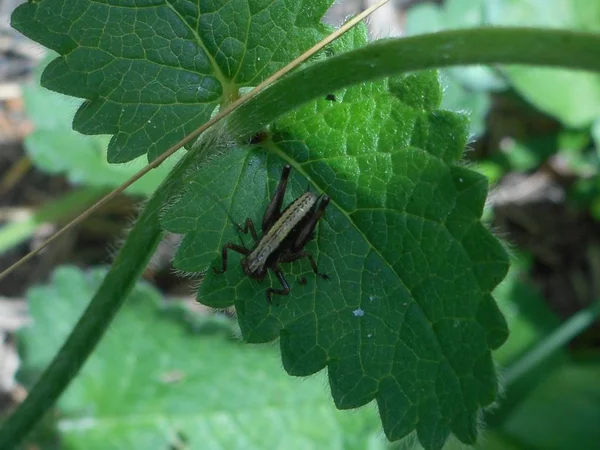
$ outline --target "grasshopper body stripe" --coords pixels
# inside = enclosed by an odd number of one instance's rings
[[[223,273],[227,270],[228,252],[232,251],[244,255],[241,264],[243,270],[250,278],[261,281],[265,278],[269,270],[275,274],[281,285],[280,289],[269,287],[266,291],[266,301],[271,304],[273,295],[286,296],[290,294],[290,286],[279,263],[291,263],[304,258],[308,259],[315,274],[325,280],[329,279],[327,274],[319,272],[316,262],[312,254],[304,249],[305,245],[315,237],[315,229],[331,199],[325,194],[318,195],[309,191],[305,192],[282,211],[282,206],[291,169],[291,165],[285,165],[282,170],[281,177],[274,196],[268,205],[262,220],[262,236],[259,238],[252,220],[247,218],[244,227],[238,225],[238,230],[245,234],[250,233],[255,243],[255,247],[251,249],[232,243],[225,244],[222,249],[222,269],[213,268],[214,273]]]
[[[288,206],[281,216],[270,229],[261,239],[256,247],[247,258],[247,263],[248,271],[252,273],[260,272],[264,267],[270,255],[277,250],[282,242],[312,209],[318,198],[316,194],[312,192],[306,192]]]

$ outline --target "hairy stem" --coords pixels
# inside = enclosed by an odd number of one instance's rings
[[[325,96],[342,88],[363,82],[412,71],[460,65],[485,64],[519,64],[557,67],[600,72],[600,59],[597,52],[600,47],[600,34],[577,32],[565,30],[507,27],[503,28],[482,28],[448,31],[398,39],[384,39],[359,49],[334,56],[291,74],[259,94],[252,100],[238,108],[230,117],[230,129],[234,135],[249,135],[274,121],[282,115],[313,99]]]
[[[78,372],[101,338],[147,265],[163,235],[159,220],[161,209],[171,195],[181,187],[185,172],[195,160],[195,152],[190,152],[179,163],[150,199],[133,228],[99,289],[60,350],[25,400],[7,420],[0,431],[0,449],[11,449],[15,447],[55,402]]]

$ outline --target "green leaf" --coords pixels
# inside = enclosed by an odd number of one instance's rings
[[[381,40],[355,50],[342,53],[310,65],[283,78],[255,96],[252,100],[237,108],[228,118],[228,127],[234,136],[249,136],[278,119],[281,115],[290,111],[312,99],[323,98],[332,92],[362,82],[377,80],[387,76],[434,68],[475,64],[520,64],[561,67],[577,70],[600,71],[600,59],[596,58],[596,50],[600,45],[600,34],[530,28],[489,28],[439,32],[421,36]]]
[[[328,28],[318,22],[333,0],[289,0],[267,1],[233,0],[225,3],[206,0],[195,2],[157,2],[153,0],[127,1],[119,4],[86,0],[42,0],[21,5],[12,15],[12,27],[62,55],[51,63],[42,75],[42,85],[52,90],[86,100],[77,112],[73,124],[75,129],[84,134],[114,134],[108,149],[109,162],[126,162],[147,153],[153,159],[204,123],[219,105],[237,96],[240,88],[256,85],[324,37]]]
[[[507,319],[510,335],[505,344],[494,352],[494,359],[506,368],[521,357],[530,349],[560,325],[560,320],[549,308],[541,294],[528,279],[528,273],[531,265],[522,257],[514,257],[508,275],[493,292],[501,310]]]
[[[406,16],[406,35],[413,35],[436,32],[443,30],[461,29],[481,26],[485,24],[485,17],[484,12],[487,3],[483,0],[449,0],[440,5],[429,3],[417,3],[408,9]],[[466,66],[446,69],[442,71],[448,79],[449,89],[457,91],[459,86],[463,88],[461,103],[473,102],[473,114],[477,119],[482,121],[487,110],[489,101],[486,96],[491,91],[505,90],[508,86],[495,69],[484,66]],[[479,110],[478,106],[485,102],[485,110]],[[450,95],[457,96],[458,92]],[[460,107],[454,109],[460,110]]]
[[[322,388],[323,378],[317,377],[301,383],[281,373],[279,357],[269,348],[245,347],[225,337],[222,328],[205,326],[195,330],[186,325],[179,308],[163,304],[158,292],[145,284],[138,284],[107,334],[78,377],[60,399],[58,406],[58,423],[62,444],[67,449],[177,448],[184,442],[188,448],[290,448],[337,448],[342,449],[386,448],[381,438],[375,412],[367,410],[354,413],[337,412]],[[104,276],[104,270],[84,272],[72,267],[63,267],[56,271],[50,284],[29,290],[28,298],[34,326],[21,331],[25,370],[30,373],[42,370],[49,362],[76,321]]]
[[[502,24],[506,25],[511,24],[534,24],[545,27],[560,28],[569,28],[581,21],[588,12],[593,12],[594,8],[588,8],[584,5],[597,2],[586,0],[553,0],[552,7],[548,7],[548,2],[545,0],[492,0],[487,2],[485,7],[487,20],[495,24]],[[585,19],[590,25],[595,22],[594,26],[587,26],[583,28],[587,30],[596,29],[600,23],[600,17],[596,16]]]
[[[549,27],[591,31],[600,31],[600,4],[595,0],[554,0],[549,8],[547,0],[449,0],[442,6],[433,5],[428,3],[418,5],[410,9],[407,15],[407,33],[412,34],[450,29],[467,28],[485,25],[504,26],[512,25]],[[541,110],[557,118],[568,126],[575,127],[588,126],[600,113],[600,75],[563,70],[517,66],[499,68],[512,85],[522,96]],[[479,91],[478,86],[484,89],[495,90],[502,89],[505,84],[491,68],[481,68],[477,76],[464,78],[465,71],[461,68],[454,69],[451,78],[456,78],[464,87],[473,89],[474,93],[463,93],[467,96],[472,96]],[[475,118],[480,114],[475,106],[471,106]]]
[[[555,117],[569,127],[586,127],[600,115],[600,75],[556,69],[521,67],[514,66],[502,69],[516,90],[539,109]],[[600,16],[597,1],[581,0],[555,0],[549,8],[547,0],[492,0],[488,6],[488,21],[495,25],[510,25],[539,26],[579,30],[600,31]]]
[[[592,138],[593,138],[596,149],[597,154],[600,154],[600,117],[598,117],[595,121],[592,126]]]
[[[571,364],[558,369],[542,382],[520,407],[513,412],[503,427],[504,432],[523,443],[525,448],[536,448],[548,450],[565,450],[595,447],[600,440],[600,430],[597,425],[600,421],[600,389],[598,385],[600,374],[600,365],[596,360],[595,364]]]
[[[485,118],[490,106],[490,100],[488,95],[484,93],[471,91],[465,88],[458,80],[460,75],[455,75],[450,69],[442,72],[442,82],[445,87],[443,100],[441,106],[446,110],[464,113],[468,115],[470,124],[470,133],[474,136],[481,136],[485,130]]]
[[[239,148],[188,175],[186,192],[163,215],[163,225],[170,231],[187,234],[176,255],[176,267],[191,272],[221,266],[220,249],[227,242],[240,242],[234,225],[249,217],[258,225],[285,163],[293,165],[286,203],[301,194],[308,184],[315,191],[324,191],[332,198],[315,240],[307,247],[314,255],[320,271],[329,274],[330,282],[315,277],[306,261],[286,265],[285,271],[292,288],[290,296],[275,297],[273,306],[265,302],[265,288],[278,285],[274,276],[260,284],[243,274],[237,253],[230,252],[228,272],[218,276],[209,269],[197,297],[203,303],[219,309],[235,304],[243,336],[249,342],[268,342],[279,336],[284,367],[291,375],[306,376],[327,367],[333,399],[339,409],[356,408],[376,398],[387,437],[395,441],[415,431],[426,449],[439,449],[452,431],[462,442],[473,443],[477,434],[476,419],[480,408],[493,402],[498,388],[490,353],[507,339],[506,324],[489,293],[506,274],[509,261],[502,245],[479,223],[488,189],[485,177],[458,165],[468,136],[466,118],[440,109],[441,88],[435,71],[365,84],[335,92],[335,102],[323,98],[299,109],[274,124],[271,139],[252,149]],[[336,45],[341,49],[365,42],[358,30]]]
[[[481,135],[485,128],[485,116],[490,106],[489,91],[498,91],[506,88],[506,82],[499,77],[492,68],[481,66],[471,66],[467,67],[458,67],[442,70],[442,82],[445,87],[444,98],[442,104],[443,108],[454,111],[468,113],[470,118],[470,131],[475,136]],[[482,24],[483,5],[481,0],[449,0],[441,6],[430,3],[419,3],[408,9],[406,17],[406,35],[413,35],[449,29],[463,28]]]
[[[286,112],[309,100],[353,84],[397,73],[453,64],[488,63],[519,63],[554,65],[592,70],[598,68],[598,61],[588,49],[597,48],[598,38],[592,35],[520,29],[505,30],[491,29],[466,32],[446,33],[379,43],[360,50],[333,57],[293,73],[260,94],[230,117],[228,124],[234,137],[255,132]],[[17,441],[64,388],[90,352],[119,307],[124,293],[129,291],[162,234],[156,220],[160,209],[193,160],[186,157],[183,162],[173,171],[163,189],[157,190],[122,250],[83,318],[40,382],[0,432],[0,441],[6,446]],[[79,40],[92,40],[101,32],[120,23],[107,14],[92,17],[104,21],[86,28],[84,32],[63,19],[82,5],[89,5],[95,11],[105,6],[90,2],[60,2],[52,0],[41,0],[20,8],[12,18],[17,26],[27,22],[28,33],[61,48],[66,55],[50,69],[57,70],[75,54],[88,51],[91,46],[75,47]],[[315,20],[317,10],[305,7],[295,24],[306,25],[305,20]],[[80,88],[89,77],[80,75],[85,71],[78,65],[73,67],[78,77],[71,77],[73,88]],[[148,127],[147,136],[163,138],[171,128],[166,128],[159,133],[146,121],[139,130]],[[504,334],[501,326],[498,332],[489,341],[499,345]],[[140,112],[148,111],[148,103],[129,103]],[[155,153],[159,153],[169,144],[167,139],[156,143]],[[114,118],[108,110],[107,116],[95,122],[114,124]],[[136,93],[130,89],[132,83],[125,84],[119,93]],[[152,14],[153,8],[142,8],[141,16]],[[84,58],[94,69],[97,58]],[[39,16],[23,14],[24,8],[33,13],[43,12]],[[108,69],[102,75],[98,70],[92,73],[99,78],[109,73]],[[149,87],[153,95],[159,92],[151,82]],[[129,140],[135,154],[138,142]],[[117,16],[124,11],[111,5]],[[270,38],[272,29],[259,35]],[[122,146],[117,153],[130,154]],[[50,70],[45,78],[51,80],[54,73]],[[155,40],[157,47],[162,48],[163,41]],[[152,22],[162,31],[161,22]],[[92,132],[103,133],[100,126]],[[117,66],[123,59],[117,56]],[[161,74],[171,75],[170,69]],[[117,77],[123,80],[122,73],[117,73]],[[180,123],[175,119],[169,126]],[[67,29],[73,36],[63,34]],[[116,127],[109,132],[119,132]],[[116,107],[112,112],[121,113]],[[135,109],[129,105],[127,111]],[[286,3],[282,0],[276,6]]]
[[[476,445],[471,448],[474,450],[525,450],[522,446],[518,445],[514,440],[495,431],[485,430],[482,434],[480,441]],[[444,450],[464,450],[464,444],[457,441],[453,441],[448,443],[444,448]]]
[[[35,71],[35,82],[26,86],[24,96],[26,111],[35,126],[35,131],[26,137],[25,142],[28,156],[39,170],[52,174],[65,173],[71,183],[99,187],[113,188],[119,186],[147,164],[146,158],[140,157],[125,165],[108,164],[106,154],[106,149],[110,140],[108,136],[90,136],[84,138],[72,129],[72,120],[77,108],[77,103],[70,98],[50,91],[41,87],[39,81],[43,70],[54,56],[47,58]],[[150,195],[166,176],[180,158],[182,151],[177,154],[128,188],[126,192],[133,194]]]
[[[525,99],[541,110],[555,117],[567,126],[572,127],[586,127],[600,115],[600,75],[584,73],[555,69],[511,67],[504,69],[512,84]]]
[[[503,379],[503,389],[502,398],[497,407],[485,411],[485,421],[488,426],[496,431],[511,415],[514,410],[527,399],[529,394],[557,367],[565,362],[567,352],[559,351],[527,367],[528,370],[518,370],[525,361],[532,361],[531,352],[551,335],[560,325],[560,321],[550,309],[539,292],[528,279],[530,268],[529,257],[513,255],[510,273],[494,291],[494,295],[498,302],[500,309],[507,318],[510,334],[505,344],[494,352],[494,359],[502,367]]]

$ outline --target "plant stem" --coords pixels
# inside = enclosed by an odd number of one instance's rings
[[[600,315],[600,301],[596,301],[585,309],[577,313],[555,330],[536,346],[510,367],[506,370],[504,378],[508,388],[529,372],[564,346],[572,339],[590,326]]]
[[[159,222],[160,211],[171,195],[182,186],[185,171],[195,160],[196,152],[189,152],[179,163],[152,196],[128,237],[105,279],[64,344],[25,400],[7,420],[0,431],[0,449],[7,450],[15,447],[52,406],[78,372],[99,341],[146,266],[163,235],[163,231]]]
[[[107,192],[107,188],[90,187],[86,187],[81,189],[70,192],[58,199],[44,205],[25,219],[9,223],[0,228],[0,254],[1,254],[18,245],[32,236],[36,229],[45,223],[54,223],[61,222],[73,216],[86,208]]]
[[[359,49],[333,56],[292,73],[257,95],[254,99],[238,108],[230,117],[228,122],[233,135],[247,135],[268,125],[282,115],[311,100],[355,84],[413,71],[461,65],[484,64],[520,64],[558,67],[600,72],[600,59],[597,52],[600,47],[600,34],[585,33],[565,30],[518,27],[480,28],[446,31],[397,39],[382,39]]]

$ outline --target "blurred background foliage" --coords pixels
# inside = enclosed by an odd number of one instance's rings
[[[445,108],[466,111],[472,119],[473,149],[466,155],[476,169],[488,176],[492,187],[486,217],[492,227],[512,246],[513,265],[510,274],[494,293],[508,319],[511,333],[509,340],[495,355],[504,376],[504,394],[496,409],[486,412],[485,419],[491,439],[479,443],[478,448],[553,449],[598,448],[600,415],[600,388],[597,382],[600,371],[598,308],[600,189],[599,167],[600,75],[555,69],[523,67],[482,67],[447,68],[441,72],[446,82]],[[441,2],[414,2],[406,11],[404,31],[407,35],[470,27],[510,25],[550,27],[598,32],[600,28],[600,2],[596,0],[449,0]]]
[[[600,336],[599,315],[600,229],[600,75],[552,69],[483,66],[446,69],[441,72],[445,90],[443,107],[470,115],[472,138],[466,161],[489,178],[492,187],[485,218],[511,248],[513,263],[509,276],[494,292],[512,330],[508,342],[494,354],[503,380],[503,397],[481,418],[486,425],[477,449],[515,449],[562,450],[600,448]],[[169,264],[178,238],[168,237],[145,276],[160,292],[144,284],[133,295],[146,298],[132,301],[83,372],[56,407],[56,411],[32,437],[26,448],[189,448],[190,435],[212,443],[205,448],[262,448],[266,438],[270,448],[412,448],[414,439],[392,445],[384,440],[373,408],[354,412],[335,411],[321,375],[301,382],[284,375],[274,346],[248,349],[223,336],[237,334],[233,311],[210,312],[191,301],[193,282],[175,277]],[[20,36],[5,26],[6,16],[19,1],[12,0],[0,7],[0,34],[10,46],[0,49],[0,67],[19,67],[19,71],[0,71],[0,86],[24,85],[14,96],[0,96],[0,132],[2,151],[0,190],[0,259],[3,267],[24,254],[63,223],[138,170],[145,161],[117,166],[106,164],[107,137],[81,136],[71,130],[71,119],[79,102],[39,88],[39,75],[50,57],[40,58],[41,51],[28,52]],[[62,240],[59,252],[50,250],[0,284],[2,346],[0,350],[2,406],[4,412],[16,404],[47,362],[97,285],[100,271],[88,269],[109,261],[106,250],[118,240],[135,212],[136,203],[151,193],[173,165],[175,158],[94,215]],[[396,2],[370,20],[375,35],[389,30],[407,35],[469,27],[507,25],[555,27],[600,32],[600,0],[415,0]],[[140,435],[173,417],[163,413],[175,404],[179,407],[178,432],[157,447],[140,444]],[[336,24],[371,2],[348,1],[335,5],[327,19]],[[119,338],[137,343],[128,367],[117,358]],[[136,390],[108,399],[102,393],[123,382],[125,368],[128,382],[135,380]],[[97,412],[118,416],[123,423],[77,422],[76,418],[94,417]],[[44,287],[31,287],[47,279],[61,262],[72,265],[58,269]],[[139,411],[152,412],[153,420],[139,421]],[[213,405],[200,414],[191,414],[199,405]],[[445,448],[465,448],[452,441]],[[57,310],[46,310],[50,301]],[[30,325],[15,333],[27,321]]]

